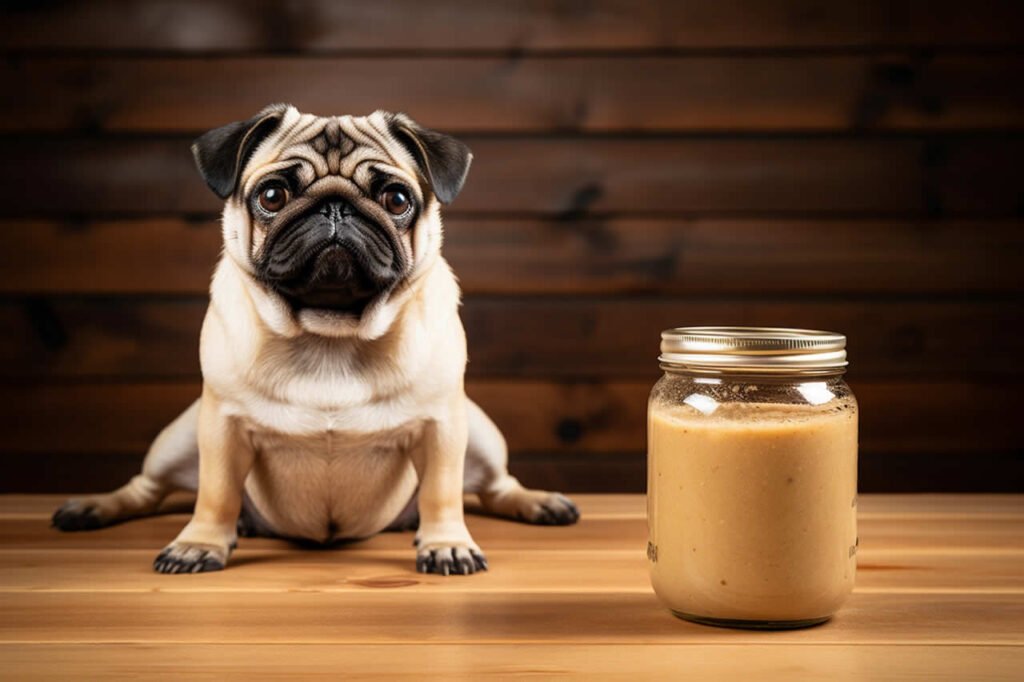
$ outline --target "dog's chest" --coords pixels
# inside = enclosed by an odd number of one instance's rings
[[[416,490],[417,477],[408,453],[422,432],[422,421],[411,421],[398,427],[372,432],[329,428],[299,435],[281,432],[251,424],[249,429],[256,456],[254,465],[246,484],[247,495],[258,513],[278,534],[324,542],[336,539],[365,537],[380,531],[398,516]]]

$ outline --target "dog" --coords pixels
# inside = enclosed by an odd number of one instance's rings
[[[157,436],[146,456],[140,473],[114,492],[69,500],[53,516],[53,525],[64,531],[91,529],[156,513],[167,495],[180,489],[197,493],[192,519],[153,562],[160,573],[194,573],[224,569],[240,534],[279,537],[325,544],[369,537],[383,530],[416,528],[416,570],[449,576],[487,570],[487,560],[464,523],[463,494],[475,493],[489,514],[537,524],[572,524],[580,518],[576,505],[561,493],[527,489],[508,472],[506,442],[496,425],[465,393],[466,338],[459,314],[460,289],[443,255],[440,207],[453,201],[462,189],[473,157],[467,145],[452,137],[421,126],[405,115],[378,111],[366,117],[310,115],[287,105],[271,105],[251,118],[208,131],[191,148],[201,177],[225,203],[222,216],[223,252],[214,273],[200,340],[203,385],[200,397]]]

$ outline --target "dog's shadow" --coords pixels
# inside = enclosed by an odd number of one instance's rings
[[[354,552],[345,552],[342,548],[333,563],[338,568],[349,568],[364,567],[368,565],[404,574],[416,575],[414,554],[407,557],[391,556],[371,556]],[[309,559],[283,548],[280,552],[263,553],[238,553],[231,557],[231,565],[235,567],[278,563],[283,564],[290,563],[306,563]],[[330,550],[337,550],[340,548],[326,548]]]
[[[337,553],[336,564],[338,568],[356,568],[371,565],[377,569],[389,571],[384,575],[346,578],[346,582],[366,587],[383,588],[405,587],[421,583],[424,576],[415,569],[415,547],[412,541],[416,526],[405,528],[388,528],[379,534],[406,534],[410,539],[408,556],[383,555],[379,552],[369,554],[345,550],[357,549],[373,538],[351,539],[339,539],[324,543],[312,540],[274,535],[256,534],[250,537],[276,540],[286,544],[277,549],[256,553],[237,553],[232,556],[231,564],[236,567],[277,562],[314,562],[325,553]],[[486,511],[480,504],[466,500],[465,512],[470,515],[500,519],[504,518]],[[515,523],[515,519],[504,519]],[[294,550],[302,550],[297,555]]]

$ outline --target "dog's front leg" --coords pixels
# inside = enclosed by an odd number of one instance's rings
[[[224,416],[219,402],[210,390],[204,389],[201,400],[198,423],[199,475],[198,495],[193,517],[173,542],[164,549],[154,561],[154,570],[163,573],[195,573],[223,569],[237,541],[237,521],[240,513],[245,480],[253,464],[254,451],[236,418]]]
[[[418,572],[446,574],[468,574],[487,569],[487,560],[472,538],[465,524],[463,506],[463,476],[468,436],[467,417],[465,399],[461,394],[453,403],[445,416],[426,425],[422,437],[410,453],[419,477],[418,503],[420,522],[416,538]]]

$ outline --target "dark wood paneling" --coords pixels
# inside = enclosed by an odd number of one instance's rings
[[[207,58],[173,59],[82,58],[10,60],[0,66],[0,80],[20,94],[0,110],[0,131],[92,130],[196,132],[246,117],[265,107],[270,97],[319,114],[366,113],[378,109],[408,112],[424,124],[448,130],[529,132],[559,130],[604,131],[734,131],[892,129],[1016,128],[1024,123],[1024,89],[1006,87],[1024,72],[1024,59],[1017,56],[940,56],[929,60],[896,54],[876,56],[722,57],[440,58]]]
[[[961,377],[983,374],[1003,381],[1016,373],[1023,346],[1024,301],[959,303],[906,300],[825,299],[809,301],[742,299],[618,299],[598,300],[533,299],[517,304],[503,299],[468,299],[464,314],[469,339],[471,376],[564,376],[650,376],[655,366],[661,330],[678,326],[716,325],[773,326],[834,330],[847,334],[851,377]]]
[[[692,294],[824,294],[993,293],[1022,291],[1024,284],[1019,255],[1024,249],[1024,225],[1018,221],[976,222],[918,221],[647,219],[503,219],[456,216],[445,220],[445,253],[466,293],[504,294],[637,293]],[[205,294],[221,242],[220,229],[212,217],[204,220],[150,219],[88,222],[0,220],[0,294]]]
[[[26,379],[60,376],[87,377],[146,375],[163,377],[197,376],[199,371],[198,339],[206,304],[203,300],[168,301],[137,301],[128,299],[48,301],[43,298],[0,305],[0,327],[6,331],[0,338],[0,364],[7,364],[10,373],[5,376]]]
[[[1024,177],[1015,170],[1024,151],[1024,137],[956,137],[939,142],[915,138],[872,139],[752,138],[502,138],[466,137],[476,156],[465,190],[452,207],[453,211],[574,214],[586,212],[700,213],[704,212],[753,213],[933,214],[1018,215],[1024,193]],[[0,203],[0,215],[202,212],[217,212],[220,203],[197,177],[189,151],[189,138],[16,138],[5,141],[5,162],[0,168],[0,182],[18,200]]]
[[[109,491],[121,486],[140,470],[141,458],[138,453],[125,454],[111,453],[100,455],[95,454],[23,453],[3,456],[4,476],[0,478],[0,493],[61,493],[76,494],[82,492],[100,492]]]
[[[60,453],[71,457],[84,453],[144,453],[153,437],[199,395],[199,382],[68,384],[1,387],[0,392],[0,453]],[[495,420],[505,433],[511,452],[522,453],[585,452],[590,453],[643,453],[645,446],[647,396],[654,381],[559,383],[544,381],[479,381],[471,381],[466,390]],[[971,452],[1018,450],[1019,434],[1010,410],[1017,388],[1004,384],[953,382],[892,382],[854,381],[853,387],[861,407],[861,445],[863,452],[962,454],[967,462]],[[963,423],[971,424],[970,432],[962,428]]]
[[[930,451],[904,454],[896,453],[863,457],[859,460],[858,485],[860,491],[881,492],[985,492],[1020,493],[1024,488],[1024,452],[1017,443],[1011,450],[1004,452],[976,451],[967,456],[952,454],[936,454]]]
[[[197,340],[205,290],[220,241],[213,217],[221,208],[194,171],[187,146],[198,131],[249,115],[268,101],[288,100],[319,113],[364,113],[377,108],[405,109],[426,124],[461,134],[477,155],[465,192],[448,212],[446,252],[469,294],[464,312],[470,340],[472,390],[497,416],[517,451],[511,468],[532,485],[579,490],[641,490],[644,397],[656,374],[657,333],[666,326],[704,323],[795,325],[838,329],[851,335],[851,378],[864,406],[862,490],[1020,489],[1024,465],[1011,406],[1018,382],[1024,273],[1018,265],[1024,212],[1024,90],[1017,86],[1024,63],[1024,4],[1014,1],[878,0],[825,4],[812,0],[710,2],[397,0],[341,4],[326,0],[95,0],[83,2],[6,2],[0,10],[0,81],[11,100],[0,112],[5,160],[0,165],[0,296],[0,448],[7,470],[3,490],[107,489],[133,472],[150,437],[198,391]]]
[[[969,3],[952,0],[868,0],[824,5],[816,0],[701,2],[609,0],[537,0],[482,2],[471,0],[379,0],[375,2],[343,3],[326,0],[295,0],[285,3],[272,0],[92,0],[75,4],[50,1],[10,3],[0,27],[0,43],[14,49],[64,49],[218,51],[419,50],[607,50],[666,48],[730,48],[905,45],[997,46],[1020,43],[1023,38],[1020,5],[1012,0],[979,0]]]
[[[110,221],[90,224],[71,221],[0,221],[0,292],[75,293],[175,293],[206,294],[222,242],[220,227],[213,217],[197,221],[177,219],[144,219],[136,221]]]
[[[1024,311],[1024,301],[962,303],[917,301],[825,300],[554,298],[467,297],[462,314],[468,333],[471,362],[467,371],[473,376],[570,377],[654,376],[661,330],[675,326],[717,324],[799,327],[836,330],[848,335],[852,375],[859,377],[897,376],[1016,375],[1021,371],[1017,361],[1024,349],[1024,337],[1020,334]],[[0,338],[0,378],[60,377],[192,377],[198,375],[198,335],[206,304],[204,300],[64,299],[33,299],[0,303],[0,325],[8,332]]]

